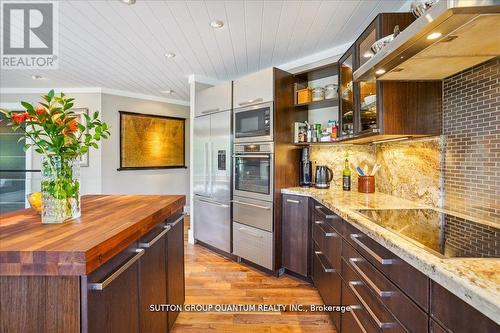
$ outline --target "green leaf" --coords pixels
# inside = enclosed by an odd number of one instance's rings
[[[52,90],[51,89],[47,95],[48,99],[49,97],[49,101],[52,100],[53,96],[54,98],[54,94],[55,94],[53,89]]]

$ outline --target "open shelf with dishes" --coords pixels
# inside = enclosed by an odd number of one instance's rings
[[[339,95],[338,94],[338,63],[334,63],[307,70],[294,74],[294,103],[293,105],[296,116],[296,121],[294,125],[294,143],[307,144],[305,136],[309,127],[314,132],[310,138],[314,140],[314,143],[331,138],[331,132],[338,120]]]

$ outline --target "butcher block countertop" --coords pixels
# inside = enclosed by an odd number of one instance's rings
[[[131,244],[154,227],[175,213],[181,211],[185,204],[185,196],[181,195],[88,195],[82,197],[82,217],[60,224],[42,224],[40,216],[30,209],[26,209],[6,214],[0,216],[0,275],[87,275],[99,267]]]

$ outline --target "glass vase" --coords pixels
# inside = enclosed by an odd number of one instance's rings
[[[80,196],[80,163],[78,158],[74,157],[65,157],[54,155],[50,155],[42,157],[42,179],[41,183],[42,201],[42,223],[52,224],[55,223],[62,223],[70,219],[81,217]]]

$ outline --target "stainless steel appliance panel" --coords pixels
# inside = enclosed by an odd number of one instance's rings
[[[243,224],[272,232],[273,230],[273,203],[271,202],[252,199],[234,196],[233,199],[233,221]]]
[[[211,115],[210,138],[211,172],[211,178],[210,195],[212,199],[230,201],[231,181],[231,144],[231,111],[225,111],[223,112],[215,113]]]
[[[269,232],[241,224],[234,222],[233,225],[233,254],[257,264],[268,269],[273,270],[273,234]]]
[[[273,125],[274,111],[273,102],[269,102],[240,108],[234,110],[234,142],[254,142],[273,141],[274,134],[273,136],[274,129]]]
[[[194,235],[195,239],[215,247],[230,254],[231,234],[231,210],[229,202],[219,202],[195,195],[194,202],[194,217],[195,221]]]
[[[210,148],[210,123],[211,115],[196,117],[194,121],[194,129],[193,148],[194,152],[193,167],[193,193],[205,197],[210,197],[211,177]]]

